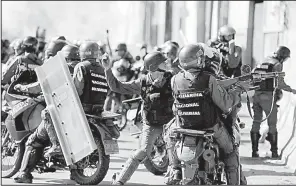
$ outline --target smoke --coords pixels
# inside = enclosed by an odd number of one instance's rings
[[[35,36],[36,30],[39,25],[41,29],[46,29],[46,39],[49,40],[53,37],[61,35],[65,36],[69,40],[85,39],[92,40],[101,40],[105,41],[106,35],[106,29],[109,29],[110,41],[113,48],[118,42],[127,41],[134,44],[137,43],[142,42],[142,36],[144,8],[141,2],[117,1],[55,1],[4,1],[2,4],[2,38],[13,39],[30,35]]]

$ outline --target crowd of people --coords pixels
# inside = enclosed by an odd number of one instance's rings
[[[6,65],[2,73],[2,89],[5,90],[13,81],[19,81],[13,89],[25,93],[38,93],[42,92],[36,76],[22,76],[22,72],[33,70],[61,51],[66,60],[85,113],[100,115],[103,111],[112,109],[108,104],[111,97],[117,98],[119,104],[121,95],[137,95],[141,97],[143,105],[142,110],[142,119],[143,125],[141,143],[141,147],[130,156],[122,170],[114,177],[113,184],[122,185],[128,181],[139,165],[152,150],[153,141],[163,132],[163,126],[175,118],[176,125],[182,128],[197,130],[211,130],[215,132],[214,139],[222,150],[225,166],[227,184],[232,185],[247,184],[239,159],[239,144],[235,139],[234,130],[238,129],[237,114],[241,106],[241,94],[252,85],[245,83],[226,88],[219,84],[218,80],[241,76],[242,56],[242,48],[234,44],[236,34],[235,29],[229,26],[222,26],[219,31],[218,38],[212,40],[208,43],[199,43],[180,46],[177,42],[169,41],[151,51],[147,51],[147,45],[141,46],[142,56],[133,57],[124,43],[119,44],[115,51],[116,54],[112,55],[111,47],[100,42],[86,41],[79,43],[72,43],[63,36],[54,39],[46,44],[35,37],[28,37],[16,40],[9,45],[8,41],[2,41],[1,63]],[[269,128],[267,140],[271,143],[272,158],[278,158],[277,145],[278,138],[276,126],[277,118],[277,105],[269,101],[275,88],[292,92],[296,95],[296,91],[287,85],[282,78],[278,87],[274,87],[273,79],[261,81],[260,89],[255,91],[253,107],[255,113],[253,125],[251,132],[252,148],[252,157],[258,157],[258,142],[260,137],[259,130],[263,111],[267,113],[271,112],[268,122]],[[29,156],[33,149],[43,144],[45,140],[50,140],[52,145],[46,156],[61,152],[60,145],[49,113],[46,108],[42,113],[42,122],[34,133],[28,139],[20,172],[14,180],[19,183],[32,183],[32,173],[37,161],[29,160],[36,157]],[[282,71],[282,65],[290,56],[290,50],[286,47],[280,46],[273,55],[267,58],[258,69],[265,72]],[[166,180],[166,184],[170,185],[179,183],[182,173],[180,163],[176,157],[174,150],[174,140],[168,139],[167,143],[171,170],[171,176]],[[142,62],[139,69],[141,75],[132,79],[133,68],[137,62]],[[264,95],[267,95],[269,99],[265,99]]]

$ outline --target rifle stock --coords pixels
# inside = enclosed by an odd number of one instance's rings
[[[271,72],[263,74],[259,73],[253,73],[241,76],[234,78],[232,78],[224,80],[218,80],[218,83],[225,88],[229,87],[229,86],[233,85],[238,82],[246,81],[251,80],[251,84],[253,84],[257,82],[260,82],[266,79],[274,78],[283,77],[285,76],[285,72]]]

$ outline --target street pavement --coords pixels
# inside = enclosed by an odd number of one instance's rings
[[[249,184],[264,185],[296,185],[296,177],[293,173],[293,171],[275,161],[272,161],[267,157],[271,155],[269,151],[270,147],[269,142],[259,143],[260,155],[261,158],[251,158],[251,144],[249,134],[252,122],[251,117],[250,119],[245,103],[239,115],[242,121],[246,122],[246,127],[241,132],[241,144],[240,149],[241,161],[243,168],[243,170]],[[113,174],[119,171],[133,150],[138,148],[138,139],[130,135],[131,132],[135,132],[134,128],[127,126],[125,130],[121,132],[121,136],[119,139],[120,154],[114,155],[111,157],[110,168],[104,180],[99,185],[109,185]],[[36,172],[33,173],[34,178],[33,183],[39,185],[56,184],[68,185],[76,183],[69,178],[70,174],[69,171],[58,171],[54,173],[45,173],[39,174]],[[147,169],[141,164],[130,180],[126,185],[163,185],[163,176],[156,176],[146,170]],[[12,178],[8,179],[2,179],[2,185],[12,184],[19,185],[14,183]]]

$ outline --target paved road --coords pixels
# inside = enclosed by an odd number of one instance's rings
[[[240,111],[241,118],[246,124],[246,128],[241,131],[242,136],[241,141],[240,154],[241,152],[241,161],[243,165],[243,169],[248,181],[248,184],[273,185],[281,185],[285,184],[290,185],[296,185],[296,176],[286,167],[276,163],[276,161],[271,161],[266,158],[259,158],[255,159],[251,158],[251,146],[249,134],[250,129],[251,125],[251,120],[247,112],[245,104],[241,112]],[[132,150],[137,148],[137,140],[129,135],[129,127],[124,131],[123,131],[119,140],[120,151],[120,155],[112,156],[110,166],[108,173],[103,182],[99,183],[103,185],[110,184],[111,178],[114,173],[120,170],[121,167],[127,159]],[[65,185],[70,184],[76,184],[69,179],[69,172],[65,171],[58,171],[54,173],[47,173],[39,174],[35,172],[33,174],[34,178],[33,184],[43,185],[46,184],[61,184]],[[156,176],[147,171],[143,165],[140,165],[139,169],[135,173],[127,184],[128,185],[163,185],[163,176]],[[260,144],[260,153],[261,157],[265,157],[269,152],[270,145],[266,142]],[[2,179],[2,185],[11,184],[16,184],[10,179]]]

